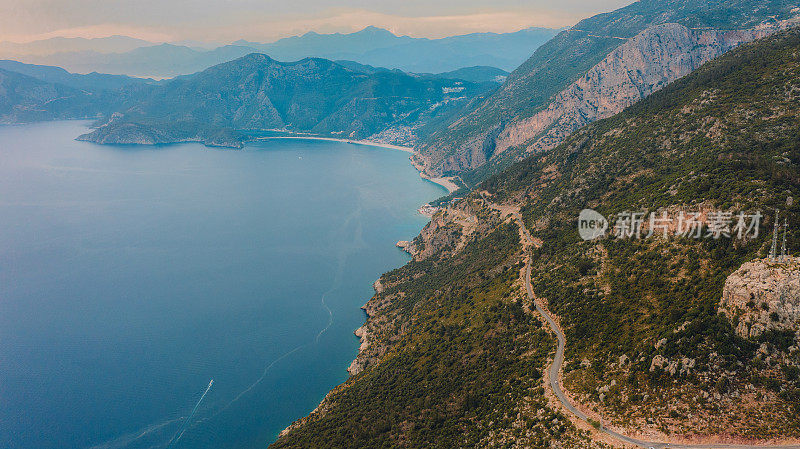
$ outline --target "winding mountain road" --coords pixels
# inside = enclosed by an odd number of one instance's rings
[[[549,372],[550,388],[566,410],[582,421],[589,423],[589,418],[581,411],[572,405],[564,393],[559,380],[559,375],[564,363],[566,340],[564,333],[553,318],[541,305],[533,293],[531,281],[531,257],[527,256],[526,260],[525,273],[525,284],[528,298],[535,308],[545,319],[557,338],[557,347],[555,356],[548,370]],[[724,444],[681,444],[665,442],[656,442],[641,440],[624,435],[601,425],[598,430],[618,441],[626,444],[644,448],[663,449],[671,448],[678,449],[800,449],[800,445],[746,445]],[[529,231],[525,225],[519,209],[511,206],[503,206],[489,201],[485,196],[481,195],[488,206],[504,215],[509,215],[517,222],[520,229],[520,237],[526,252],[532,246],[539,246],[540,242],[533,239]]]
[[[559,382],[559,375],[563,365],[566,340],[564,334],[549,313],[543,309],[533,294],[530,278],[531,268],[530,257],[526,261],[525,281],[528,298],[534,304],[536,309],[545,319],[555,334],[558,341],[556,353],[552,363],[549,368],[550,387],[558,399],[567,410],[578,418],[588,423],[588,418],[584,413],[573,406],[564,393]],[[626,436],[600,425],[599,430],[619,441],[645,448],[664,449],[668,448],[699,449],[800,449],[800,445],[757,445],[707,444],[677,444],[673,443],[644,441]]]

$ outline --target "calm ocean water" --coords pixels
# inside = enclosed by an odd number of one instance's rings
[[[412,238],[427,221],[414,211],[418,206],[445,193],[440,187],[420,179],[403,152],[331,142],[287,141],[254,144],[241,151],[209,149],[195,143],[157,147],[99,146],[72,140],[86,129],[79,121],[0,128],[0,447],[13,449],[120,448],[264,448],[288,424],[311,411],[331,388],[345,380],[359,343],[351,332],[364,322],[361,306],[372,294],[371,284],[381,273],[406,263],[407,257],[393,246],[397,240]],[[197,405],[212,378],[213,386]]]

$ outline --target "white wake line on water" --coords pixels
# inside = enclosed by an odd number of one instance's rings
[[[337,260],[337,271],[331,286],[321,297],[320,301],[323,308],[325,308],[329,315],[328,323],[315,337],[314,344],[318,344],[321,336],[330,329],[334,321],[333,313],[325,301],[325,297],[340,287],[342,280],[347,259],[353,253],[356,248],[366,247],[363,237],[363,232],[362,223],[360,219],[362,211],[361,201],[359,200],[358,208],[352,213],[347,218],[337,234],[343,234],[353,220],[357,220],[352,242],[353,242],[346,251],[340,251]],[[304,343],[285,353],[266,366],[259,378],[224,406],[209,417],[198,420],[195,425],[189,426],[192,428],[214,418],[226,410],[263,381],[273,366],[298,351],[310,345],[312,343]]]
[[[135,441],[155,432],[171,424],[185,419],[184,424],[174,436],[166,443],[165,448],[174,442],[176,435],[179,439],[187,430],[192,429],[216,417],[235,403],[263,381],[271,369],[281,361],[311,344],[310,342],[298,346],[280,356],[265,367],[260,377],[228,403],[209,417],[199,419],[184,429],[183,427],[187,425],[211,387],[211,382],[201,397],[192,412],[187,418],[181,417],[169,420],[162,423],[149,426],[138,432],[122,436],[94,446],[87,449],[113,449],[126,447]],[[337,260],[337,271],[331,286],[321,297],[320,302],[323,308],[327,311],[329,316],[328,323],[315,337],[314,344],[318,344],[322,335],[329,330],[334,321],[333,313],[325,300],[326,296],[330,294],[341,286],[342,280],[347,259],[356,249],[366,247],[363,237],[362,223],[360,219],[362,210],[361,202],[359,199],[359,206],[354,212],[350,214],[341,227],[338,234],[344,234],[352,221],[357,220],[352,242],[346,250],[340,251]]]
[[[182,416],[177,418],[168,420],[164,422],[150,425],[135,432],[124,435],[98,444],[90,447],[87,449],[102,449],[123,448],[138,440],[163,428],[171,424],[186,419]]]
[[[178,442],[186,430],[186,426],[191,420],[200,405],[207,394],[213,386],[213,378],[209,383],[206,389],[192,410],[188,417],[183,424],[176,433],[170,440],[167,444],[167,448],[171,446],[173,442]]]
[[[333,325],[333,315],[332,311],[328,306],[325,300],[326,296],[340,288],[347,260],[353,252],[354,248],[365,246],[362,236],[363,231],[362,227],[362,223],[360,219],[361,211],[361,205],[358,209],[348,217],[343,226],[344,229],[354,218],[359,218],[357,222],[352,245],[350,245],[349,251],[341,251],[337,258],[337,271],[332,285],[321,297],[321,305],[328,311],[329,317],[327,325],[317,335],[314,342],[318,344],[320,337]]]
[[[332,289],[328,292],[324,293],[321,298],[321,304],[327,311],[329,315],[328,322],[325,328],[322,329],[317,335],[315,339],[315,344],[319,343],[320,338],[331,326],[333,322],[333,315],[332,311],[325,302],[325,296],[329,293],[334,289]]]

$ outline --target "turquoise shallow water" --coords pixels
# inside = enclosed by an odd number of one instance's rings
[[[405,263],[408,257],[394,247],[395,241],[414,237],[427,220],[416,213],[416,207],[445,193],[440,187],[420,179],[403,152],[334,142],[285,141],[254,144],[241,151],[209,149],[193,143],[157,147],[101,146],[72,140],[86,129],[81,122],[61,122],[0,128],[0,448],[167,448],[186,448],[264,448],[283,427],[312,410],[331,388],[346,379],[346,368],[357,352],[358,342],[351,332],[364,322],[361,306],[372,294],[371,283],[382,273]],[[214,383],[187,424],[186,420],[213,378]]]

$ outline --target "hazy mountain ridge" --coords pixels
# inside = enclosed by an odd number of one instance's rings
[[[104,54],[93,51],[73,52],[63,52],[45,56],[23,57],[17,58],[25,62],[62,67],[72,72],[81,73],[99,72],[103,73],[141,77],[169,78],[198,72],[217,64],[233,60],[257,51],[255,48],[230,45],[219,47],[212,50],[196,49],[185,46],[168,44],[150,46],[137,48],[123,53],[114,53]]]
[[[28,63],[57,66],[79,73],[96,72],[134,76],[164,78],[195,73],[214,65],[232,60],[255,52],[264,53],[277,60],[287,62],[313,57],[335,60],[352,60],[358,63],[412,72],[437,73],[478,65],[498,67],[505,70],[512,70],[527,58],[533,50],[556,34],[557,30],[542,28],[532,28],[511,33],[478,33],[434,39],[397,36],[386,30],[374,27],[368,27],[360,31],[346,34],[320,34],[312,32],[264,44],[240,40],[211,50],[175,44],[149,44],[115,52],[93,50],[88,39],[80,42],[74,51],[63,45],[53,47],[59,51],[44,53],[40,51],[27,55],[18,52],[27,47],[8,52],[8,57]],[[37,45],[29,44],[31,48],[46,47],[45,42]]]
[[[63,52],[91,51],[99,53],[116,53],[130,51],[141,47],[153,45],[153,43],[145,40],[133,38],[126,36],[109,36],[109,37],[89,39],[83,38],[70,38],[58,37],[25,43],[5,42],[0,42],[0,55],[5,57],[12,56],[34,55],[43,56]]]
[[[58,84],[50,83],[25,75],[0,68],[0,124],[10,124],[27,123],[47,120],[97,117],[106,105],[104,98],[76,89]]]
[[[675,23],[694,28],[702,27],[722,30],[758,28],[763,21],[773,25],[777,18],[787,18],[799,12],[794,1],[763,0],[756,2],[723,2],[715,0],[676,0],[666,1],[642,0],[624,8],[583,20],[572,29],[564,31],[536,50],[531,58],[510,74],[504,86],[472,110],[446,124],[420,144],[417,160],[430,174],[437,175],[450,172],[461,172],[478,168],[494,157],[498,144],[496,138],[509,127],[506,136],[515,136],[525,125],[520,125],[514,130],[514,124],[549,108],[552,112],[561,108],[558,96],[605,59],[610,53],[647,28],[667,23]],[[668,65],[660,68],[655,64],[647,70],[652,73],[664,72],[662,79],[655,83],[663,85],[672,80],[669,64],[682,57],[686,48],[673,48],[674,53],[660,58]],[[523,143],[511,138],[499,143],[502,148]],[[551,119],[554,123],[560,118],[556,116]],[[664,42],[666,50],[670,43]],[[514,158],[506,154],[503,158]],[[477,174],[476,180],[484,175]]]
[[[218,135],[223,130],[255,130],[282,129],[334,135],[355,139],[365,138],[381,132],[392,126],[414,125],[453,110],[487,89],[487,85],[430,77],[414,76],[397,71],[374,71],[352,70],[326,59],[310,58],[291,63],[279,62],[263,54],[252,54],[237,60],[212,67],[198,74],[179,78],[151,89],[121,106],[109,121],[81,139],[102,143],[165,143],[169,141],[199,140],[206,141],[209,135]],[[227,145],[241,147],[241,142],[227,141]]]
[[[135,78],[122,75],[111,75],[96,73],[84,74],[73,74],[59,67],[46,66],[27,64],[9,60],[0,60],[0,68],[5,70],[23,74],[50,83],[59,84],[77,89],[98,93],[104,90],[110,90],[119,89],[134,84],[154,83],[152,79]]]

